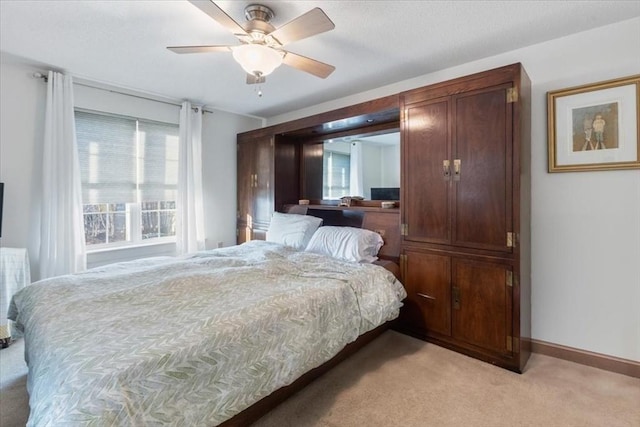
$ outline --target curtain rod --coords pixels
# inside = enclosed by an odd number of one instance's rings
[[[141,99],[150,100],[156,102],[162,103],[175,106],[182,107],[182,105],[178,103],[154,99],[149,97],[145,97],[140,95],[136,95],[111,89],[99,87],[89,84],[77,82],[74,81],[72,84],[91,88],[110,92]],[[34,78],[39,78],[46,82],[48,81],[48,76],[44,74],[36,71],[33,75]],[[191,107],[194,112],[201,110],[203,114],[205,113],[214,113],[213,111],[207,110],[201,107]]]

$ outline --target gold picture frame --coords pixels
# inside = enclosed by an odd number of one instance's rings
[[[640,168],[640,75],[627,77],[547,92],[548,134],[548,172],[561,172],[634,169]]]

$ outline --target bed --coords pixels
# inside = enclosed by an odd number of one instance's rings
[[[270,239],[178,257],[160,257],[115,264],[79,273],[37,282],[14,295],[8,315],[25,334],[25,355],[29,368],[27,387],[30,395],[29,426],[58,425],[150,425],[201,426],[230,425],[248,411],[330,361],[361,336],[370,336],[398,315],[405,292],[399,281],[386,269],[368,262],[353,262],[277,242]]]

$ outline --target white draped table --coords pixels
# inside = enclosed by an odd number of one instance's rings
[[[11,335],[11,322],[7,318],[7,313],[12,296],[21,289],[30,284],[30,270],[28,254],[26,249],[0,247],[0,342],[3,348],[10,343]]]

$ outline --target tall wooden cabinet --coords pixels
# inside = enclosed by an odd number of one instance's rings
[[[520,63],[509,66],[417,89],[401,94],[402,174],[401,214],[402,218],[402,244],[401,265],[408,296],[401,314],[400,328],[414,335],[516,371],[521,371],[529,355],[526,345],[530,336],[530,256],[529,252],[530,206],[530,173],[528,164],[530,132],[529,122],[530,82]]]
[[[297,203],[299,192],[299,183],[298,150],[296,145],[263,129],[237,134],[237,243],[255,239],[264,240],[273,212],[280,209],[284,204]]]

